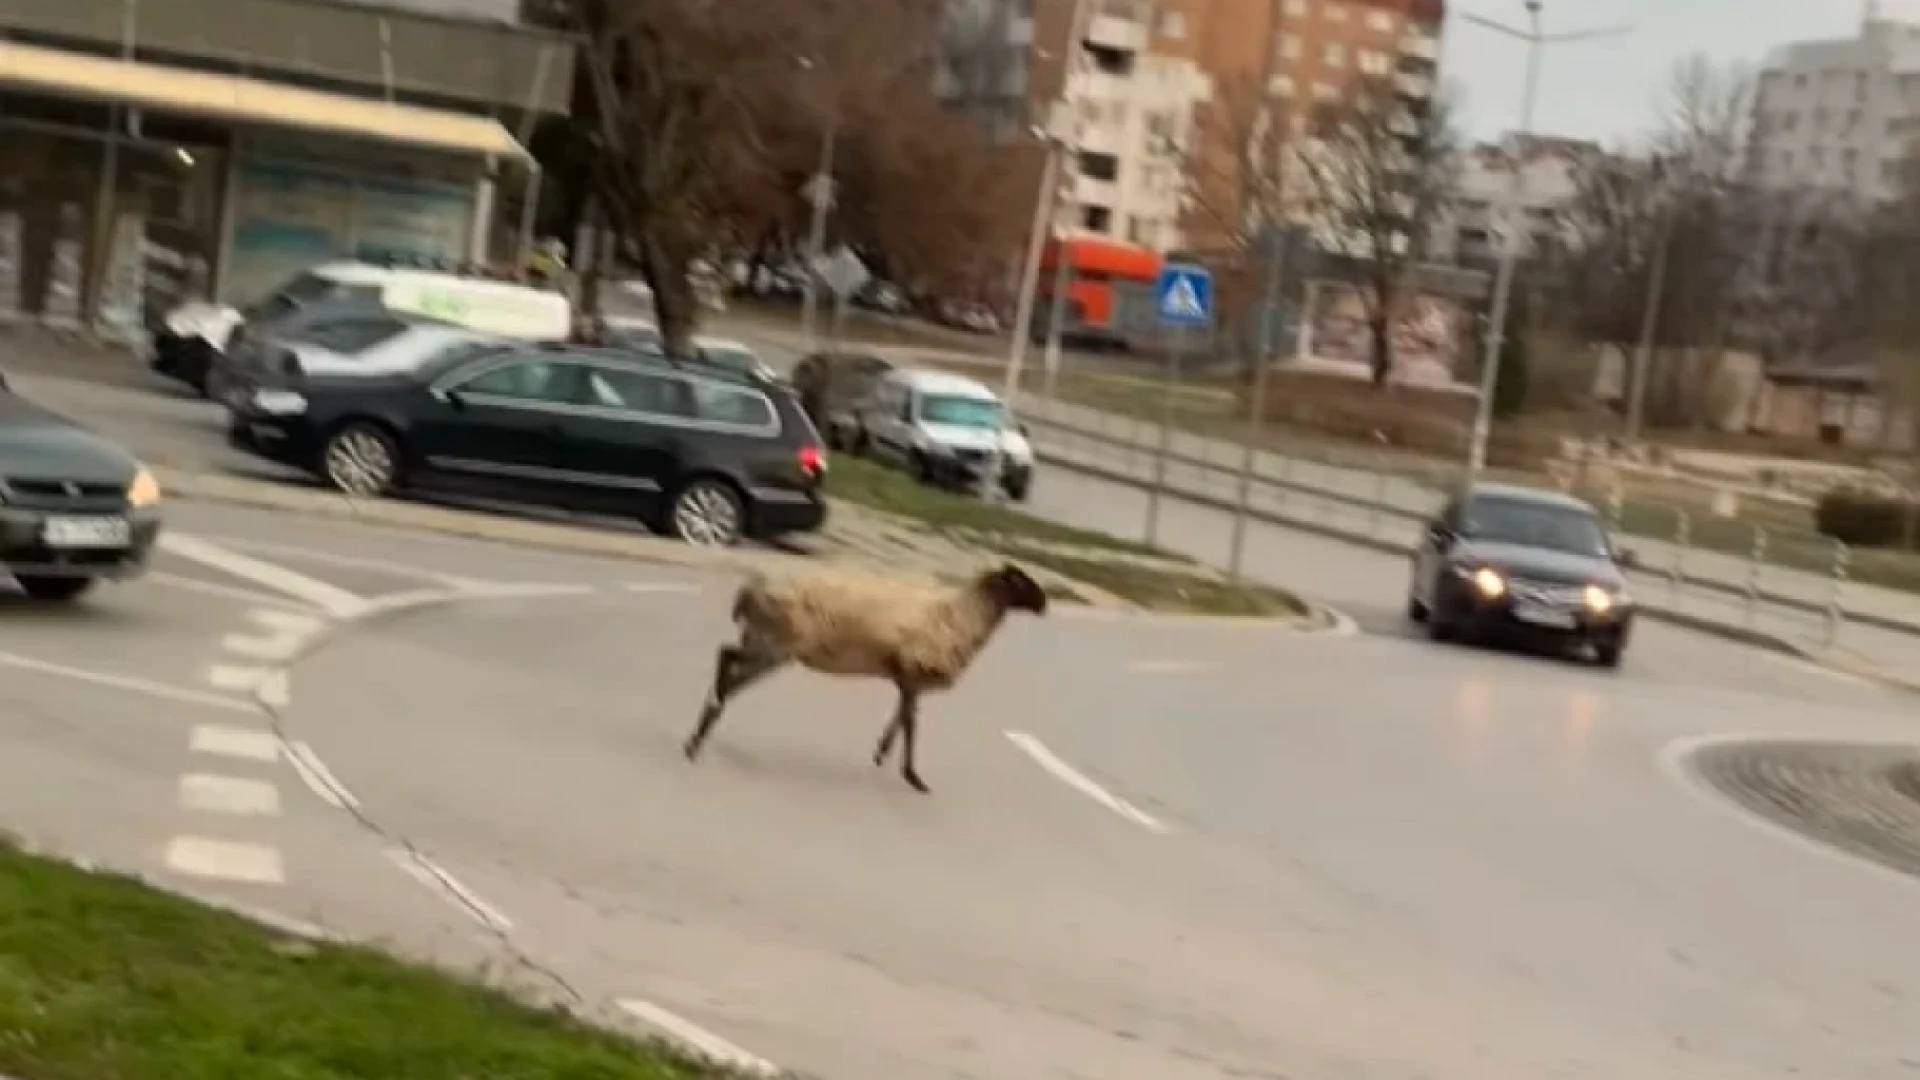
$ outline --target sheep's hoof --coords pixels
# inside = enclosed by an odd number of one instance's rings
[[[930,789],[926,783],[920,778],[918,774],[909,772],[902,775],[908,785],[918,792],[925,794],[930,794]]]

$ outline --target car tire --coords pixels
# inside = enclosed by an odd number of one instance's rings
[[[1623,648],[1616,644],[1597,644],[1593,646],[1595,663],[1599,666],[1606,669],[1618,669],[1621,665],[1623,658]]]
[[[28,574],[16,576],[16,580],[22,591],[32,600],[51,603],[65,603],[74,601],[88,591],[95,583],[95,579],[69,576],[45,576]]]
[[[1450,642],[1458,640],[1460,635],[1457,628],[1449,621],[1443,618],[1438,612],[1429,610],[1425,623],[1426,632],[1429,639],[1436,642]]]
[[[375,498],[388,494],[398,485],[401,474],[401,451],[397,439],[383,427],[370,421],[353,421],[340,426],[328,438],[320,451],[317,472],[334,488],[350,496],[362,498]]]
[[[679,490],[670,504],[667,515],[667,531],[692,546],[713,548],[732,547],[745,537],[747,513],[744,499],[732,484],[716,478],[695,478]]]
[[[1027,480],[1007,485],[1006,490],[1008,496],[1014,503],[1026,503],[1030,494],[1031,481]]]
[[[1415,623],[1427,623],[1430,618],[1430,612],[1427,605],[1410,592],[1406,602],[1405,612],[1408,619]]]
[[[856,425],[849,441],[849,450],[854,457],[865,458],[870,456],[871,444],[867,433],[863,425]]]
[[[914,474],[921,483],[927,485],[935,485],[938,479],[932,461],[924,454],[917,451],[913,453],[912,461]]]

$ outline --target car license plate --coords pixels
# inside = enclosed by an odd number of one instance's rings
[[[1513,608],[1514,617],[1520,621],[1538,626],[1557,629],[1573,629],[1577,623],[1572,612],[1536,604],[1518,603]]]
[[[131,539],[130,523],[125,519],[117,517],[54,517],[46,520],[43,529],[43,538],[46,545],[52,548],[116,548],[129,546]]]

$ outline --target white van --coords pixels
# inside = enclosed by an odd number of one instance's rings
[[[1015,501],[1026,501],[1032,484],[1035,457],[1025,429],[991,390],[974,379],[935,370],[895,369],[880,379],[856,410],[851,442],[853,451],[909,471],[924,482],[977,490],[994,480]]]
[[[314,303],[356,300],[375,302],[395,312],[425,316],[478,331],[533,342],[563,342],[569,338],[573,324],[573,307],[566,294],[509,281],[352,261],[322,263],[294,277],[270,296],[244,309],[204,302],[189,302],[169,312],[154,339],[154,370],[204,390],[217,354],[225,351],[235,331],[243,324],[260,327]]]

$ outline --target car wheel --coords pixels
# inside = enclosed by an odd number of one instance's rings
[[[89,590],[95,584],[94,579],[82,577],[60,576],[20,575],[15,578],[23,592],[33,600],[47,602],[71,602]]]
[[[1406,602],[1406,614],[1408,619],[1416,623],[1426,623],[1431,616],[1427,605],[1410,592]]]
[[[1601,667],[1609,669],[1616,669],[1620,667],[1623,657],[1623,651],[1620,645],[1614,644],[1595,644],[1594,649],[1595,662]]]
[[[1428,639],[1438,642],[1448,642],[1456,640],[1459,636],[1457,629],[1452,623],[1445,619],[1437,612],[1429,610],[1425,623]]]
[[[1029,498],[1031,481],[1027,480],[1013,483],[1006,485],[1006,491],[1009,498],[1016,503],[1025,503]]]
[[[856,425],[849,441],[851,453],[857,457],[865,458],[870,456],[871,444],[864,426]]]
[[[387,431],[375,424],[362,421],[344,425],[328,439],[321,453],[321,473],[332,486],[350,496],[372,498],[386,494],[397,484],[400,473],[400,451],[397,442]]]
[[[916,451],[913,456],[912,461],[915,476],[922,484],[935,485],[938,479],[932,462],[926,455]]]
[[[731,485],[717,479],[696,479],[681,489],[673,501],[668,517],[671,532],[690,545],[701,547],[728,547],[737,544],[744,535],[746,514],[743,500]]]

